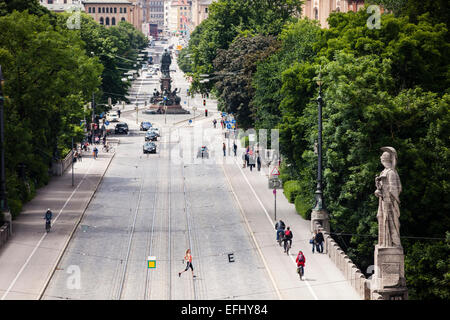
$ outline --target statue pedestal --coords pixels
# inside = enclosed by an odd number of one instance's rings
[[[374,258],[375,272],[372,278],[371,287],[371,299],[378,300],[378,299],[387,300],[408,300],[408,292],[406,286],[406,281],[404,271],[404,255],[402,247],[380,247],[376,244],[375,249],[375,254]]]
[[[311,213],[311,232],[313,233],[316,228],[316,222],[318,222],[322,225],[323,229],[327,232],[330,232],[329,216],[327,211],[324,209],[317,210],[313,209]]]

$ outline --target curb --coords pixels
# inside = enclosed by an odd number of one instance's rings
[[[96,193],[99,186],[102,181],[104,176],[108,170],[111,163],[114,158],[116,153],[114,152],[113,156],[111,157],[109,162],[107,166],[97,184],[95,187],[94,191],[89,199],[87,204],[71,232],[68,239],[67,239],[61,252],[57,259],[57,260],[49,275],[47,279],[36,300],[41,300],[43,295],[47,288],[50,281],[53,276],[55,271],[63,256],[68,245],[72,238],[75,231],[83,218],[85,213],[91,202],[93,198]]]

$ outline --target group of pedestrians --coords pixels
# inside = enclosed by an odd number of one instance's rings
[[[312,253],[314,253],[316,248],[316,250],[319,253],[323,253],[323,246],[324,238],[322,233],[319,229],[319,231],[315,230],[313,235],[311,239],[310,240],[310,244],[312,244]]]
[[[250,168],[251,172],[255,166],[256,165],[258,171],[262,170],[261,169],[261,159],[260,155],[259,150],[254,151],[254,150],[249,147],[247,147],[245,153],[244,152],[242,156],[243,162],[243,168],[247,168],[246,167]]]

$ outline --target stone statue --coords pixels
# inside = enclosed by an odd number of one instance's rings
[[[384,147],[380,149],[384,151],[380,158],[381,162],[385,168],[375,179],[376,189],[375,194],[379,199],[379,203],[377,216],[379,229],[378,242],[379,247],[401,247],[400,238],[400,224],[399,219],[400,215],[400,211],[399,207],[400,203],[399,196],[402,190],[402,188],[399,176],[396,170],[397,158],[397,154],[395,149],[391,147]]]
[[[171,59],[170,55],[167,50],[166,48],[161,59],[161,66],[160,70],[163,75],[169,75],[170,71],[169,70],[171,63]]]

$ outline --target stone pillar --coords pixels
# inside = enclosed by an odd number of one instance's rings
[[[377,244],[375,247],[375,256],[374,258],[375,272],[372,278],[371,289],[371,299],[379,299],[378,294],[382,297],[383,300],[408,300],[408,294],[404,270],[404,255],[402,247],[381,247]]]
[[[320,224],[326,232],[330,233],[330,229],[329,218],[328,212],[324,209],[318,210],[314,210],[313,208],[311,215],[311,233],[313,233],[316,228],[316,222]]]

